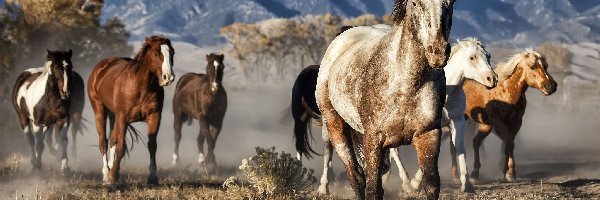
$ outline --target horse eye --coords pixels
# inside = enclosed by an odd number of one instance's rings
[[[475,58],[476,57],[472,56],[471,55],[470,60],[474,60]]]

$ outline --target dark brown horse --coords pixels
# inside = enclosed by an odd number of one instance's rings
[[[149,174],[147,184],[158,184],[156,161],[155,157],[157,146],[157,134],[159,129],[164,97],[164,88],[174,81],[174,75],[172,67],[174,50],[169,39],[157,36],[153,36],[146,39],[140,50],[134,58],[117,58],[113,57],[104,59],[97,64],[90,75],[87,86],[89,99],[95,115],[96,126],[99,137],[99,146],[103,164],[103,182],[113,184],[118,180],[121,160],[126,153],[125,132],[132,122],[145,121],[148,126],[148,148],[150,156]],[[106,120],[109,116],[111,129],[110,142],[106,137]],[[110,152],[107,158],[107,146],[110,146]]]
[[[205,56],[208,63],[206,67],[206,74],[192,73],[188,73],[184,75],[179,79],[173,99],[173,105],[175,140],[175,145],[172,164],[177,164],[179,156],[179,145],[181,138],[181,129],[184,122],[191,123],[192,118],[199,121],[200,130],[197,138],[198,152],[199,150],[198,162],[201,164],[205,163],[211,171],[216,168],[216,161],[214,151],[217,138],[222,128],[223,121],[227,107],[227,94],[222,85],[223,71],[225,66],[223,63],[224,55],[210,54]],[[208,152],[206,158],[204,154],[204,145],[205,139],[208,145]]]
[[[463,87],[465,92],[466,102],[466,106],[465,113],[467,117],[479,123],[478,132],[473,140],[474,156],[474,168],[471,174],[472,182],[476,183],[479,179],[479,170],[481,166],[479,155],[479,149],[482,142],[489,134],[493,130],[496,135],[503,141],[505,154],[504,170],[505,178],[511,182],[515,180],[515,163],[513,155],[515,137],[522,125],[522,118],[524,114],[527,102],[525,92],[529,86],[540,90],[547,96],[553,94],[557,88],[557,84],[550,74],[546,73],[548,65],[544,56],[536,51],[531,50],[527,50],[511,57],[506,63],[502,63],[497,66],[495,70],[499,77],[498,85],[493,89],[489,89],[485,86],[470,80],[465,81]]]
[[[83,133],[82,129],[82,114],[85,103],[85,91],[84,82],[81,76],[73,70],[69,79],[70,97],[70,119],[71,137],[72,135],[71,142],[70,157],[75,158],[77,157],[77,150],[76,152],[77,141],[76,137],[78,132]],[[58,156],[57,152],[58,146],[54,146],[54,140],[59,141],[60,136],[58,126],[54,126],[53,131],[54,137],[47,137],[46,141],[51,153]]]
[[[31,152],[31,162],[35,170],[41,169],[41,158],[44,148],[44,138],[48,128],[57,127],[60,131],[59,143],[61,148],[60,163],[61,161],[61,170],[67,169],[67,130],[69,126],[69,78],[72,72],[72,65],[71,61],[72,51],[51,51],[47,50],[47,61],[42,67],[29,69],[20,74],[16,81],[13,90],[13,104],[19,117],[20,124],[26,136]]]

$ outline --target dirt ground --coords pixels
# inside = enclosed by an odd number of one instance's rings
[[[167,88],[162,123],[159,133],[157,157],[161,182],[159,186],[145,186],[145,179],[147,174],[148,156],[144,141],[136,144],[122,165],[122,185],[116,189],[101,185],[101,162],[97,147],[97,139],[93,122],[88,124],[84,134],[78,136],[78,156],[70,161],[71,171],[63,174],[58,171],[58,162],[48,153],[44,153],[44,170],[40,173],[32,173],[28,155],[22,135],[19,131],[2,133],[0,137],[0,199],[107,199],[116,197],[123,199],[229,199],[252,198],[287,199],[327,199],[352,198],[339,159],[335,155],[333,165],[336,178],[331,185],[332,196],[315,196],[309,193],[293,195],[258,196],[249,193],[233,194],[223,189],[222,184],[227,177],[235,175],[242,159],[254,155],[254,146],[266,147],[275,146],[276,150],[294,153],[291,118],[282,121],[290,100],[289,84],[277,89],[242,89],[228,88],[229,106],[225,121],[225,126],[217,142],[216,154],[220,170],[215,176],[207,176],[196,162],[198,152],[194,141],[198,131],[197,123],[184,128],[180,154],[181,165],[175,167],[170,164],[173,144],[171,102],[174,87]],[[472,194],[459,193],[459,186],[451,182],[448,141],[443,141],[439,168],[442,181],[442,199],[600,199],[600,137],[597,130],[600,114],[590,111],[572,110],[544,104],[538,91],[531,89],[528,93],[531,98],[523,127],[517,139],[516,148],[517,181],[513,183],[502,182],[500,144],[496,136],[491,136],[486,140],[481,174],[483,182],[475,187],[476,192]],[[400,191],[397,168],[393,166],[391,180],[385,185],[386,199],[420,199],[419,194],[407,194]],[[401,154],[409,172],[416,172],[414,149],[409,146],[402,146]],[[317,178],[322,174],[322,159],[318,156],[310,160],[304,160],[304,166],[315,170]],[[319,128],[314,128],[315,138],[314,147],[318,150],[322,148]],[[468,154],[467,161],[470,171],[472,167],[471,144],[467,140]],[[93,119],[91,110],[87,106],[83,116],[89,120]],[[145,125],[139,122],[136,126],[144,134]],[[7,117],[14,117],[11,112]],[[552,96],[544,98],[561,98]]]

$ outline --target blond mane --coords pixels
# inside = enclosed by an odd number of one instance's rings
[[[503,80],[508,78],[513,74],[514,70],[519,63],[523,60],[526,55],[532,55],[536,57],[536,59],[542,58],[544,56],[531,48],[527,48],[525,51],[515,54],[511,56],[504,62],[498,64],[494,70],[498,76],[498,80]]]

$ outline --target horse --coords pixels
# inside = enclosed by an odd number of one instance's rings
[[[119,177],[120,163],[126,152],[125,135],[127,128],[132,128],[130,123],[141,121],[147,122],[148,128],[148,148],[150,156],[149,175],[147,179],[147,184],[158,184],[158,180],[156,163],[157,135],[159,130],[164,97],[164,87],[168,86],[174,81],[173,62],[174,50],[169,39],[158,36],[152,36],[147,38],[138,53],[133,59],[112,57],[106,58],[97,63],[90,74],[87,85],[88,97],[95,115],[95,121],[99,139],[99,147],[103,164],[102,168],[103,180],[104,184],[115,184]],[[107,116],[110,120],[111,132],[109,142],[106,137],[106,122]],[[107,146],[111,147],[107,158]]]
[[[291,109],[294,122],[294,130],[295,144],[297,152],[297,159],[301,161],[303,155],[308,158],[312,158],[311,154],[317,154],[308,143],[309,135],[306,130],[310,130],[311,119],[318,121],[318,124],[321,124],[321,114],[317,106],[315,96],[317,77],[319,70],[319,65],[310,65],[302,70],[297,77],[292,88],[292,96]]]
[[[41,170],[42,165],[41,159],[44,148],[44,138],[49,128],[56,127],[60,130],[59,144],[61,152],[60,159],[60,169],[63,171],[68,169],[67,147],[68,143],[67,138],[67,130],[69,127],[69,101],[70,89],[69,78],[71,75],[73,66],[71,61],[72,51],[53,51],[47,50],[46,61],[42,67],[27,69],[19,75],[13,88],[13,104],[19,118],[20,125],[26,137],[31,153],[31,162],[34,170]]]
[[[182,124],[187,121],[189,125],[193,119],[197,119],[199,123],[200,129],[197,139],[197,144],[199,153],[197,161],[201,164],[206,164],[211,171],[216,167],[216,161],[214,151],[218,135],[222,129],[223,121],[227,107],[227,94],[222,84],[224,66],[224,55],[211,54],[206,55],[207,66],[206,64],[206,74],[188,73],[182,76],[177,83],[175,92],[173,97],[174,133],[175,144],[172,163],[177,164],[179,157],[179,145],[181,138],[181,132]],[[204,145],[205,139],[208,145],[206,158],[204,154]]]
[[[291,109],[294,122],[294,135],[297,154],[297,159],[301,161],[303,155],[309,159],[312,158],[312,154],[317,154],[308,143],[308,134],[307,130],[310,131],[311,119],[316,121],[316,126],[322,126],[321,115],[316,103],[315,94],[317,77],[320,65],[310,65],[302,70],[297,77],[292,88],[292,96]],[[352,26],[342,26],[336,36],[336,37],[345,31],[354,27]],[[312,132],[310,134],[312,137]]]
[[[442,127],[449,127],[451,135],[450,146],[450,150],[452,157],[452,176],[456,182],[461,184],[461,191],[466,192],[474,192],[473,187],[468,178],[467,168],[465,159],[464,138],[466,124],[464,114],[466,101],[462,85],[465,79],[473,80],[489,88],[495,87],[497,80],[497,76],[490,65],[490,55],[486,50],[482,42],[475,38],[466,38],[452,45],[449,61],[444,68],[446,84],[446,101],[443,110]],[[391,148],[390,155],[395,161],[398,167],[400,176],[403,182],[402,186],[404,191],[410,192],[419,188],[420,180],[422,176],[422,170],[418,171],[411,187],[410,180],[402,163],[399,157],[397,148]],[[458,153],[460,172],[460,177],[458,174],[456,158]],[[385,181],[389,173],[383,176]]]
[[[71,131],[72,141],[71,143],[70,154],[72,158],[77,158],[77,151],[76,147],[77,141],[76,137],[78,132],[83,133],[82,129],[82,114],[85,103],[85,91],[84,82],[82,78],[76,71],[72,71],[69,83],[70,93],[70,107],[69,109],[70,113],[69,115]],[[50,153],[59,156],[57,153],[58,146],[54,146],[54,140],[58,141],[59,139],[60,133],[58,129],[58,126],[54,126],[52,134],[55,138],[51,137],[46,137],[46,142],[50,149]]]
[[[440,143],[442,110],[445,100],[445,81],[442,67],[446,64],[450,51],[448,40],[451,25],[454,0],[396,0],[392,26],[381,25],[356,27],[348,30],[336,37],[328,47],[322,61],[318,76],[315,94],[318,106],[323,118],[324,126],[329,138],[325,138],[324,156],[327,161],[324,165],[328,165],[331,156],[328,148],[334,147],[345,166],[347,176],[357,198],[381,199],[383,195],[381,176],[384,150],[402,145],[412,144],[416,148],[419,165],[424,174],[423,190],[427,198],[431,199],[439,197],[440,184],[437,163]],[[352,144],[360,141],[352,141],[353,135],[362,135],[363,140],[365,163],[364,171],[359,165]],[[319,188],[319,193],[326,193],[326,186],[322,184]]]
[[[489,89],[477,83],[468,80],[464,82],[463,87],[465,92],[466,102],[465,114],[468,119],[478,123],[478,131],[473,139],[474,157],[474,168],[471,174],[471,181],[476,184],[479,180],[479,170],[481,166],[479,154],[479,149],[483,141],[493,129],[496,135],[502,140],[505,154],[504,167],[505,167],[503,172],[507,181],[511,182],[515,181],[515,163],[513,155],[514,146],[514,140],[522,125],[522,118],[525,112],[527,102],[525,92],[530,86],[539,90],[545,95],[548,96],[554,93],[557,88],[557,83],[547,71],[548,65],[546,62],[545,56],[531,49],[526,49],[524,52],[518,53],[510,57],[506,62],[498,64],[494,71],[499,75],[499,79],[497,87]]]

